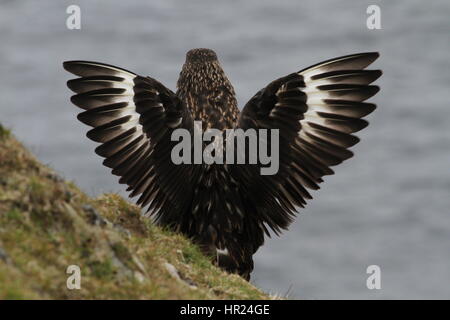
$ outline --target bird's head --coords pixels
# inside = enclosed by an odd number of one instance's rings
[[[217,55],[213,50],[204,48],[190,49],[186,54],[186,59],[181,72],[177,85],[178,88],[181,93],[189,92],[194,93],[202,93],[211,92],[221,87],[228,87],[234,95],[234,91],[219,62]]]
[[[192,49],[187,52],[186,55],[186,63],[207,63],[218,62],[217,54],[212,50],[211,49],[203,48],[195,48],[197,49]]]
[[[218,60],[217,54],[213,50],[209,49],[200,48],[189,50],[186,55],[186,60],[184,64],[177,83],[178,90],[177,93],[185,102],[192,113],[195,119],[201,119],[205,128],[213,128],[222,129],[226,127],[232,127],[237,116],[238,112],[234,89],[224,72]]]

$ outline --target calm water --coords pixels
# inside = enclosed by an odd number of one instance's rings
[[[373,67],[383,69],[385,75],[377,82],[383,90],[372,100],[378,104],[378,110],[368,118],[372,124],[360,134],[362,142],[354,148],[356,156],[336,169],[336,175],[329,177],[289,230],[280,238],[269,239],[256,255],[256,267],[252,281],[267,291],[302,299],[335,298],[450,298],[450,168],[450,64],[449,59],[450,1],[424,1],[417,0],[389,2],[373,1],[188,1],[102,1],[4,1],[0,3],[0,121],[13,129],[16,135],[45,162],[92,194],[124,191],[93,151],[95,145],[85,137],[86,127],[76,120],[77,110],[68,100],[70,94],[64,83],[71,77],[61,67],[62,61],[72,59],[96,60],[117,65],[158,79],[173,89],[187,50],[196,47],[210,47],[218,52],[225,70],[235,86],[241,106],[259,89],[274,79],[325,59],[354,52],[374,50],[380,51],[381,57]],[[66,7],[76,2],[82,8],[82,30],[69,30],[65,28]],[[379,3],[382,11],[382,30],[368,30],[365,25],[367,5]],[[382,290],[366,289],[366,267],[373,264],[380,265],[382,273]]]

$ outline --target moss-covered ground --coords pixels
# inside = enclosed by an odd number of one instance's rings
[[[105,194],[92,199],[72,183],[60,178],[54,171],[40,163],[8,130],[0,126],[0,299],[267,299],[271,297],[236,275],[227,274],[216,267],[186,238],[155,226],[149,219],[142,216],[139,208],[115,194]],[[68,278],[67,269],[70,265],[80,266],[81,275],[81,290],[68,290],[66,283]]]

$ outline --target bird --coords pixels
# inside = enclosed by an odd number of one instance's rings
[[[285,231],[299,212],[312,197],[310,192],[318,189],[325,176],[334,174],[333,167],[352,157],[353,153],[350,148],[360,141],[354,133],[368,126],[368,121],[363,118],[375,110],[376,104],[365,102],[379,91],[379,87],[372,83],[382,75],[382,70],[365,69],[379,57],[379,52],[357,53],[330,59],[278,78],[257,92],[240,111],[233,86],[226,75],[215,51],[204,48],[195,48],[187,52],[174,92],[152,77],[143,76],[119,67],[98,62],[77,60],[63,62],[63,68],[77,77],[68,81],[66,86],[74,92],[70,102],[84,110],[76,118],[91,128],[87,133],[88,138],[99,143],[94,152],[104,158],[103,164],[119,177],[119,183],[127,185],[130,198],[138,196],[137,203],[156,224],[186,235],[218,266],[229,273],[236,273],[248,281],[254,268],[253,256],[267,238]],[[279,133],[279,169],[274,175],[260,175],[260,164],[196,164],[188,163],[174,164],[171,160],[171,151],[177,142],[171,140],[172,133],[179,128],[194,134],[196,120],[201,122],[203,128],[215,128],[222,131],[229,129],[277,129]]]

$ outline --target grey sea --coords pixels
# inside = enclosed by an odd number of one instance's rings
[[[207,47],[215,50],[236,90],[241,107],[258,90],[274,79],[329,58],[362,51],[380,51],[381,57],[372,67],[382,69],[384,74],[377,82],[382,91],[372,99],[379,107],[368,119],[371,125],[359,134],[363,141],[352,149],[356,156],[335,169],[336,174],[327,177],[306,208],[299,211],[297,219],[281,237],[273,237],[257,252],[252,282],[269,293],[301,299],[387,299],[450,298],[450,0],[370,1],[279,1],[257,0],[235,1],[176,1],[170,0],[142,1],[71,1],[11,1],[1,0],[0,8],[0,122],[8,127],[43,161],[93,195],[114,191],[126,196],[125,189],[94,154],[95,144],[84,137],[88,128],[76,120],[79,110],[69,102],[70,93],[64,83],[72,77],[62,69],[62,61],[74,59],[93,60],[116,65],[158,79],[173,90],[187,50],[197,47]],[[81,30],[70,30],[66,27],[67,7],[75,3],[81,7]],[[381,29],[369,30],[366,25],[368,5],[377,4],[381,10]],[[369,290],[366,285],[367,267],[378,265],[381,271],[381,289]]]

